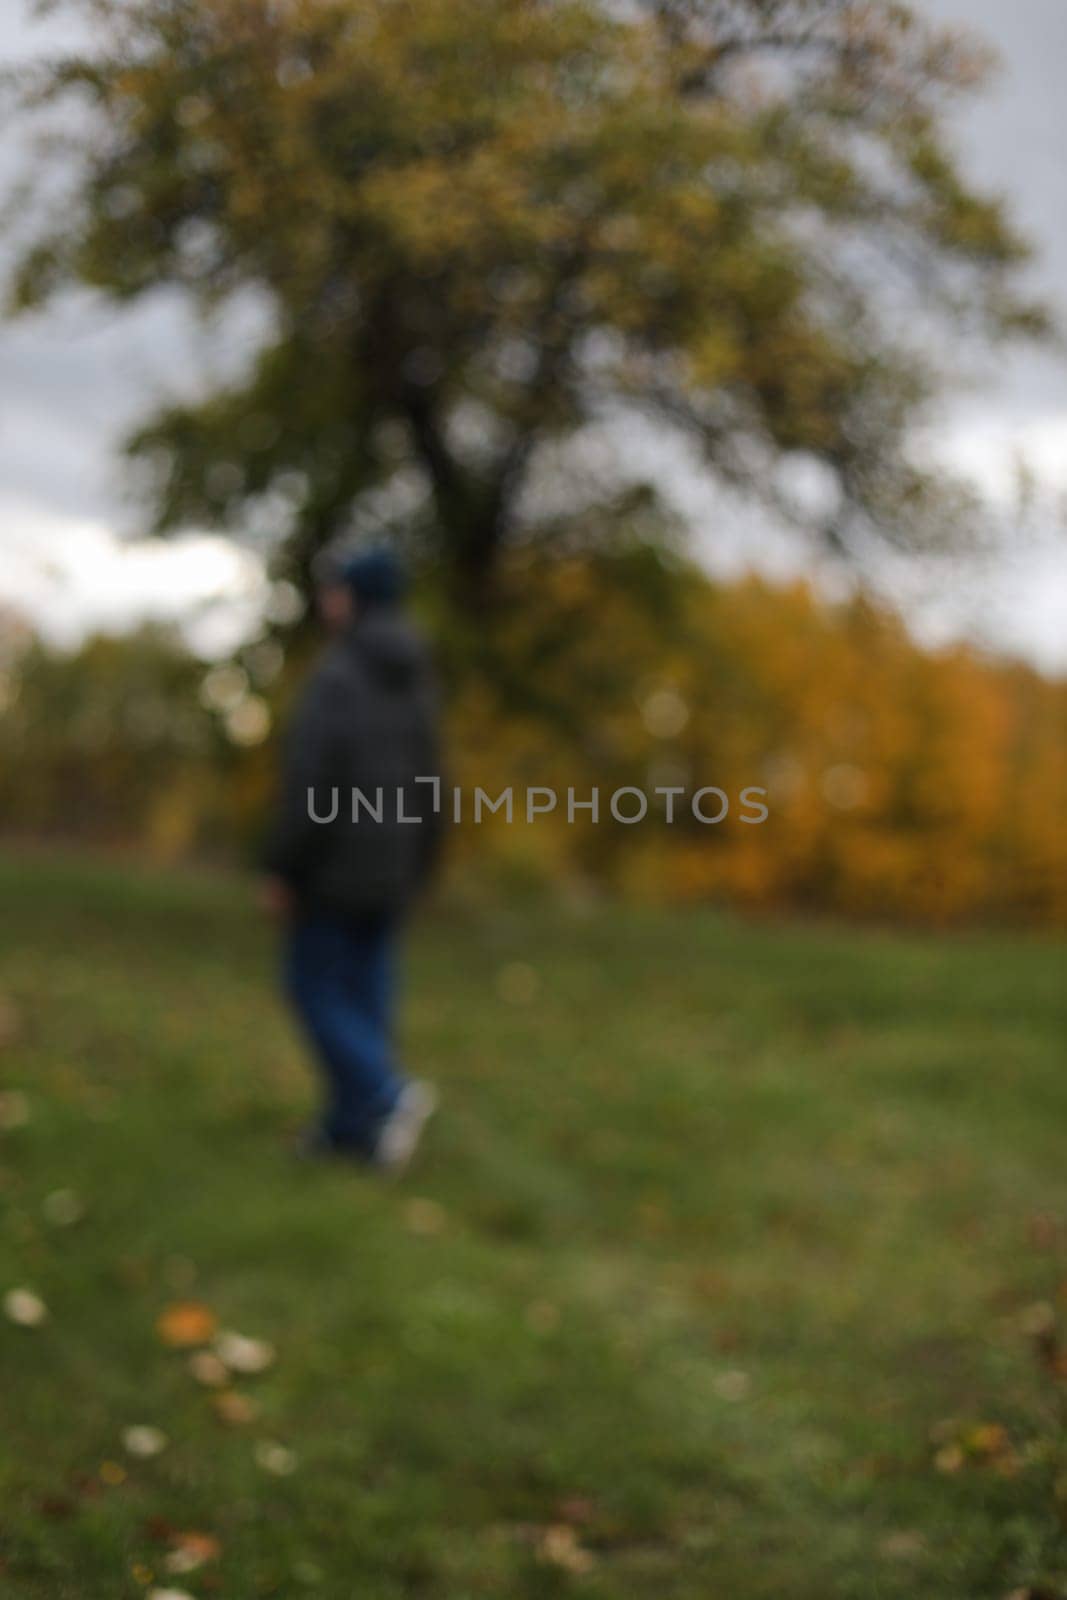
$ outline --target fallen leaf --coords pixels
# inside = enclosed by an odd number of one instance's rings
[[[207,1387],[222,1388],[229,1382],[229,1370],[223,1361],[211,1350],[197,1350],[189,1357],[189,1370],[197,1382]]]
[[[962,1450],[958,1444],[948,1444],[936,1452],[934,1459],[934,1465],[938,1471],[947,1474],[958,1472],[963,1465],[964,1455]]]
[[[30,1328],[40,1326],[48,1318],[48,1310],[43,1300],[33,1291],[27,1288],[20,1287],[11,1289],[5,1294],[3,1302],[4,1313],[10,1321],[22,1327]]]
[[[980,1424],[970,1429],[966,1435],[964,1441],[966,1448],[973,1454],[986,1457],[996,1455],[1006,1450],[1009,1445],[1007,1430],[1000,1424]]]
[[[254,1459],[262,1469],[278,1476],[289,1476],[296,1470],[297,1459],[293,1451],[278,1443],[266,1440],[257,1442],[254,1452]]]
[[[191,1530],[173,1533],[171,1541],[172,1548],[164,1559],[164,1565],[169,1572],[176,1574],[185,1574],[196,1570],[207,1563],[218,1559],[222,1548],[219,1540],[213,1535]]]
[[[128,1454],[137,1458],[148,1459],[158,1455],[166,1449],[168,1442],[167,1436],[159,1428],[149,1425],[131,1425],[124,1429],[122,1435],[123,1445]]]
[[[247,1396],[229,1389],[212,1397],[212,1406],[220,1420],[232,1426],[241,1426],[253,1422],[258,1417],[259,1409],[255,1402]]]
[[[105,1460],[100,1466],[99,1475],[102,1482],[111,1487],[117,1487],[126,1481],[127,1473],[124,1467],[112,1460]]]
[[[275,1359],[274,1347],[267,1342],[248,1337],[232,1331],[223,1331],[215,1338],[214,1349],[219,1359],[232,1371],[244,1374],[254,1374],[262,1372],[272,1365]]]
[[[163,1343],[175,1348],[188,1347],[205,1344],[211,1339],[217,1326],[217,1317],[209,1307],[199,1301],[178,1301],[170,1304],[163,1310],[156,1322],[156,1333]]]
[[[541,1560],[577,1575],[587,1573],[595,1564],[593,1554],[582,1546],[573,1528],[565,1523],[548,1526],[543,1532],[538,1547],[538,1555]]]

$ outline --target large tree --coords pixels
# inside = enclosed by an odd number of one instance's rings
[[[945,510],[909,445],[912,428],[969,339],[1036,331],[1042,318],[1015,289],[1025,249],[994,200],[976,193],[961,176],[942,129],[945,98],[980,81],[985,58],[965,39],[933,29],[891,0],[168,0],[72,0],[93,22],[93,48],[37,69],[22,87],[35,107],[81,95],[90,109],[59,205],[21,251],[11,298],[16,310],[34,309],[73,284],[122,302],[176,284],[213,314],[232,297],[255,290],[269,309],[269,332],[245,373],[213,392],[145,419],[128,448],[147,462],[156,528],[213,525],[253,534],[281,487],[289,518],[283,556],[301,574],[315,548],[361,511],[423,529],[465,600],[484,599],[502,550],[563,518],[536,489],[545,460],[572,455],[593,424],[634,417],[690,440],[710,475],[765,497],[839,546],[925,541]],[[625,477],[591,476],[572,490],[582,526],[610,530]],[[783,495],[782,461],[799,457],[822,464],[818,502]]]

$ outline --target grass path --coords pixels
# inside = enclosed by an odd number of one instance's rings
[[[1067,1462],[1063,1447],[1067,1302],[1063,949],[1047,942],[754,926],[706,913],[439,912],[420,925],[412,957],[405,1035],[409,1059],[441,1085],[445,1106],[419,1167],[399,1188],[344,1170],[292,1171],[281,1145],[310,1099],[302,1052],[270,990],[271,944],[231,880],[131,873],[109,865],[0,860],[0,1122],[0,1189],[0,1290],[30,1288],[50,1313],[36,1328],[0,1319],[0,1593],[40,1600],[133,1600],[158,1586],[222,1600],[434,1600],[581,1595],[591,1600],[1003,1600],[1015,1591],[1067,1595]],[[277,1351],[269,1371],[231,1384],[256,1415],[229,1423],[156,1324],[173,1302],[192,1302]],[[154,1457],[130,1455],[125,1428],[159,1428],[169,1443]]]

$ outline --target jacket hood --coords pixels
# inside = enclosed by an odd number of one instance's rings
[[[425,646],[419,635],[401,612],[390,608],[375,608],[358,619],[345,637],[345,644],[362,662],[371,675],[387,687],[400,690],[408,687],[425,672],[427,659]]]

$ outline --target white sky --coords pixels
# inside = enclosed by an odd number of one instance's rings
[[[145,615],[189,618],[200,647],[223,650],[248,626],[263,595],[263,578],[253,557],[206,533],[165,543],[136,540],[136,522],[114,447],[125,429],[153,402],[193,382],[215,356],[175,304],[161,299],[122,314],[71,303],[0,331],[0,601],[13,604],[56,640],[76,640],[88,627],[122,627]],[[1005,66],[991,90],[959,116],[958,141],[968,168],[984,185],[1009,194],[1016,217],[1041,249],[1033,284],[1067,316],[1067,215],[1063,161],[1067,116],[1062,70],[1067,59],[1067,0],[917,0],[917,8],[929,18],[975,26],[1000,50]],[[996,500],[1006,499],[1022,458],[1067,505],[1067,359],[1030,351],[987,373],[979,389],[946,406],[935,427],[935,445]],[[921,636],[936,641],[961,634],[1024,655],[1050,670],[1067,671],[1067,541],[1050,517],[1047,536],[1017,547],[980,571],[956,573],[935,592],[900,594]],[[73,37],[69,21],[30,22],[26,0],[0,0],[0,61],[9,61]],[[761,563],[775,571],[795,565],[795,555],[766,537]],[[740,543],[713,541],[700,526],[701,547],[721,552],[711,560],[735,568]],[[0,186],[5,186],[19,159],[11,140],[0,154]],[[696,523],[704,522],[700,495],[687,496]]]

